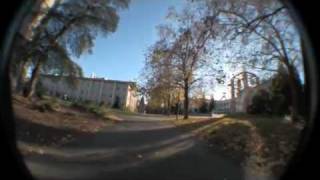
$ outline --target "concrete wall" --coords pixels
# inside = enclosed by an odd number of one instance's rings
[[[225,100],[217,101],[213,102],[215,103],[214,106],[215,104],[213,111],[215,113],[227,113],[231,112],[231,100],[229,99]]]
[[[117,81],[100,79],[90,78],[78,78],[77,82],[75,86],[70,85],[65,77],[50,76],[46,76],[42,75],[40,78],[40,81],[43,86],[50,95],[63,97],[65,95],[69,98],[78,101],[82,101],[87,100],[92,101],[98,103],[104,102],[107,106],[113,106],[118,96],[120,105],[121,108],[130,110],[131,111],[136,111],[137,101],[136,91],[133,82]]]
[[[135,89],[133,87],[129,86],[128,89],[128,91],[126,99],[126,106],[129,110],[133,112],[137,111],[138,98],[137,93]]]

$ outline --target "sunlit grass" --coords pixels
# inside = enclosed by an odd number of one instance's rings
[[[286,164],[292,156],[298,143],[300,131],[297,127],[292,124],[285,123],[283,117],[279,117],[240,114],[236,115],[228,115],[224,117],[208,119],[210,123],[201,124],[201,122],[206,120],[197,119],[181,120],[175,121],[175,124],[179,127],[185,127],[195,133],[202,139],[206,140],[209,146],[213,151],[222,153],[230,157],[234,157],[246,164],[256,168],[268,167],[277,174],[282,172]]]

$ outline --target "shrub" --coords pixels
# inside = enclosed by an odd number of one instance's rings
[[[260,114],[269,113],[272,111],[271,108],[271,103],[270,94],[265,90],[259,90],[256,95],[253,96],[251,104],[248,107],[247,112],[251,114]]]
[[[46,95],[46,92],[41,82],[38,82],[35,89],[35,95],[41,99],[43,99],[44,95]]]
[[[120,109],[120,97],[118,96],[116,96],[115,101],[112,107],[118,109]]]
[[[274,94],[272,97],[271,101],[272,113],[273,114],[279,115],[283,115],[287,113],[289,113],[289,106],[288,102],[287,97],[286,97],[282,94]]]
[[[106,103],[103,101],[102,100],[99,104],[100,108],[102,106],[106,106]]]
[[[104,117],[106,113],[106,109],[105,106],[100,103],[99,105],[96,104],[90,101],[87,100],[83,102],[73,102],[71,106],[84,111],[89,112],[101,117]]]
[[[199,110],[200,113],[208,113],[209,112],[208,108],[208,104],[205,100],[205,98],[202,102],[200,107]]]
[[[39,101],[38,103],[34,105],[34,108],[39,110],[40,112],[53,111],[58,111],[60,109],[60,105],[58,100],[56,98],[52,97],[53,98],[47,98],[44,100]]]

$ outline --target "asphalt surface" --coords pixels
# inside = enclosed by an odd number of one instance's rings
[[[240,165],[228,158],[212,152],[206,144],[194,137],[191,133],[176,127],[170,122],[162,120],[156,117],[137,116],[131,119],[128,115],[124,121],[95,134],[84,135],[58,149],[46,149],[46,153],[39,155],[33,155],[25,158],[27,164],[33,175],[38,179],[63,180],[71,179],[84,180],[154,180],[158,179],[165,180],[237,180],[248,179],[245,174],[245,170]]]

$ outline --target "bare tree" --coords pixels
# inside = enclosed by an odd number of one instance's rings
[[[287,8],[277,1],[269,0],[258,1],[256,0],[247,0],[235,1],[231,0],[227,1],[223,4],[219,4],[219,7],[216,6],[219,0],[207,0],[208,6],[220,9],[221,14],[220,18],[227,27],[224,34],[225,40],[236,45],[228,47],[233,49],[233,55],[236,60],[231,63],[245,65],[263,71],[276,72],[279,64],[284,65],[289,75],[289,80],[291,88],[292,98],[292,109],[291,114],[293,119],[297,119],[297,115],[300,102],[299,101],[299,94],[301,91],[301,84],[299,84],[299,77],[303,71],[302,68],[302,58],[300,44],[300,37],[293,21],[290,17]]]
[[[160,31],[165,32],[166,36],[160,35],[160,42],[162,47],[161,51],[163,56],[160,60],[161,64],[167,64],[171,66],[164,69],[169,72],[163,73],[170,77],[170,86],[174,89],[179,88],[183,90],[184,112],[184,119],[187,119],[189,115],[188,111],[189,109],[189,97],[191,89],[197,84],[198,84],[207,76],[213,76],[214,73],[221,75],[223,71],[217,71],[213,68],[209,68],[214,64],[213,59],[208,57],[211,47],[208,47],[210,41],[215,38],[216,35],[219,31],[219,20],[218,22],[219,11],[211,12],[211,16],[203,17],[202,14],[202,9],[192,8],[192,3],[179,13],[173,9],[169,9],[168,18],[170,23],[160,26]],[[155,83],[159,85],[160,79],[156,79]],[[168,85],[168,83],[164,83],[160,86],[165,88],[164,84]],[[155,68],[158,73],[160,68]],[[159,77],[166,79],[165,77],[158,76]],[[150,76],[153,77],[158,77],[156,76]]]
[[[170,114],[171,108],[175,99],[177,86],[176,87],[174,76],[175,78],[175,72],[173,68],[173,64],[171,63],[170,59],[166,58],[168,51],[165,47],[162,41],[158,41],[155,45],[150,48],[150,51],[146,58],[145,66],[143,74],[140,76],[145,80],[144,84],[144,88],[149,96],[148,105],[154,108],[160,108],[161,104],[165,105],[167,114]]]

